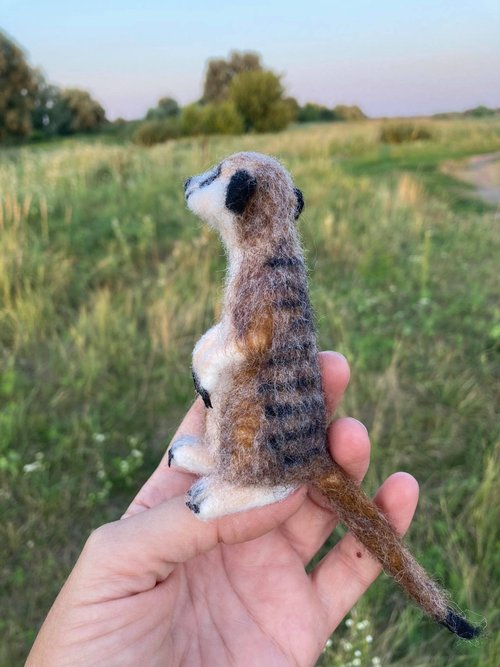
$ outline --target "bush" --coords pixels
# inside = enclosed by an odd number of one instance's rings
[[[241,134],[244,130],[244,123],[243,119],[232,102],[225,102],[218,104],[209,104],[205,105],[193,104],[184,107],[181,114],[180,123],[181,133],[186,136],[206,135],[215,134],[227,135],[232,134]]]
[[[479,118],[489,117],[497,115],[499,111],[498,109],[489,108],[483,105],[481,105],[471,109],[465,111],[463,115],[468,117]]]
[[[203,108],[202,126],[204,134],[214,134],[229,135],[242,134],[244,131],[244,123],[243,119],[232,102],[224,102],[220,104],[212,104],[208,105]]]
[[[347,121],[356,121],[366,119],[367,117],[361,109],[356,105],[338,105],[334,107],[333,112],[336,120]]]
[[[427,127],[410,122],[400,122],[398,123],[388,123],[383,125],[380,131],[379,139],[382,143],[391,144],[398,144],[410,142],[430,140],[432,137],[432,133],[428,127]]]
[[[171,139],[177,138],[181,132],[180,125],[177,119],[170,118],[162,120],[151,120],[141,123],[132,135],[132,141],[140,145],[147,146],[152,146],[156,144],[165,142]]]
[[[331,109],[323,105],[309,102],[300,108],[297,119],[300,122],[321,122],[344,121],[354,121],[368,118],[357,105],[337,105],[335,108]]]
[[[302,107],[300,108],[297,118],[298,122],[330,122],[336,119],[333,111],[327,107],[316,103],[307,103]]]
[[[158,102],[156,107],[149,109],[146,115],[146,120],[161,120],[167,118],[177,117],[180,112],[180,108],[176,100],[170,97],[163,97]]]

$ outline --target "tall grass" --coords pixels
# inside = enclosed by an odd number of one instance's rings
[[[366,421],[373,440],[373,463],[365,486],[371,490],[395,468],[415,473],[422,487],[420,508],[408,540],[420,559],[453,593],[460,606],[488,619],[487,637],[474,645],[461,644],[423,619],[388,580],[381,579],[358,606],[356,619],[368,622],[373,639],[369,655],[386,665],[494,667],[500,647],[496,631],[500,622],[493,585],[499,574],[498,491],[499,426],[496,417],[500,323],[497,296],[498,221],[494,212],[438,169],[442,160],[500,149],[500,123],[494,120],[433,122],[433,140],[389,147],[378,143],[380,125],[373,122],[294,129],[279,135],[183,140],[149,149],[77,142],[5,153],[0,162],[0,439],[2,598],[0,665],[20,664],[47,609],[92,527],[117,516],[154,466],[193,395],[188,365],[194,341],[219,315],[224,259],[218,240],[184,209],[182,180],[233,151],[250,149],[273,153],[287,164],[305,195],[306,207],[301,223],[321,346],[341,350],[352,363],[352,382],[341,411]],[[334,636],[320,663],[335,666],[352,636],[352,625]]]

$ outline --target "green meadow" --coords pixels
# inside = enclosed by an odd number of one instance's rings
[[[0,666],[21,665],[39,626],[92,528],[119,517],[133,495],[154,468],[193,396],[189,358],[195,340],[218,318],[225,260],[217,237],[185,209],[182,181],[235,150],[254,150],[274,154],[286,164],[305,197],[306,207],[300,221],[321,348],[341,351],[351,363],[352,380],[340,412],[363,420],[371,433],[373,452],[365,487],[371,494],[386,476],[397,469],[414,473],[421,486],[421,501],[407,540],[423,565],[436,576],[471,619],[486,626],[482,639],[469,645],[423,618],[388,577],[382,575],[328,644],[318,664],[326,666],[496,667],[500,653],[498,583],[500,575],[499,486],[500,430],[498,419],[500,334],[499,276],[500,238],[498,210],[479,199],[473,188],[441,170],[442,163],[500,150],[500,120],[423,121],[432,138],[392,146],[379,142],[379,121],[309,125],[273,135],[182,139],[146,149],[114,139],[70,140],[1,151],[0,158],[0,559],[1,567]]]

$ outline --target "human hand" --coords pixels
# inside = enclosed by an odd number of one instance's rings
[[[184,505],[184,494],[193,482],[193,476],[167,466],[166,454],[121,520],[100,527],[90,536],[75,566],[48,615],[27,660],[27,667],[93,666],[224,665],[313,665],[334,629],[376,577],[381,569],[350,533],[343,537],[308,576],[305,567],[335,528],[337,517],[304,487],[279,503],[205,523],[198,520]],[[333,458],[356,480],[361,481],[368,467],[370,442],[365,427],[354,419],[343,418],[333,422],[328,431],[328,443]],[[375,498],[400,534],[408,528],[418,499],[418,487],[412,476],[398,472],[385,481]],[[333,353],[320,354],[323,383],[330,414],[340,400],[349,380],[349,369],[343,356]],[[200,434],[203,426],[203,407],[199,398],[188,412],[175,437]]]

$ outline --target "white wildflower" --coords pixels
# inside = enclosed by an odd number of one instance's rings
[[[362,654],[360,650],[358,649],[357,648],[354,652],[354,656],[356,657],[360,657]]]
[[[371,636],[370,634],[366,636],[366,641],[367,643],[371,643],[373,640],[372,634]]]
[[[353,621],[352,618],[348,618],[345,622],[345,624],[347,627],[351,627],[353,625]]]
[[[94,441],[98,443],[103,443],[106,439],[106,438],[105,434],[101,433],[94,433],[93,436]]]
[[[38,470],[43,469],[43,464],[42,460],[38,459],[38,460],[32,462],[24,465],[23,468],[23,472],[27,474],[34,472]]]
[[[371,662],[374,667],[381,667],[381,660],[379,657],[375,656],[376,657],[373,657]]]

